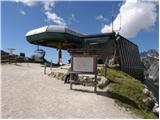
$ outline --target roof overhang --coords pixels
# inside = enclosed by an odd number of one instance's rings
[[[115,33],[105,33],[101,34],[85,35],[81,33],[70,29],[65,26],[53,25],[50,25],[43,27],[29,31],[26,35],[27,41],[33,44],[38,45],[55,48],[69,49],[82,48],[84,43],[87,42],[100,42],[98,38],[107,37],[106,41],[108,41],[108,39],[112,40],[115,35]],[[104,42],[103,40],[102,42]]]
[[[62,26],[54,25],[51,25],[47,26],[36,29],[29,31],[26,35],[27,41],[33,44],[45,46],[49,47],[58,48],[64,48],[62,49],[72,48],[76,47],[77,48],[81,47],[82,42],[82,38],[81,37],[85,36],[84,35],[80,33],[67,28],[68,27]]]

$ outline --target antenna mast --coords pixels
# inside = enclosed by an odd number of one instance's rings
[[[121,29],[121,11],[120,14],[120,23],[119,32]]]
[[[112,29],[112,32],[117,31],[118,33],[121,29],[121,25],[122,19],[121,21],[122,16],[121,15],[121,11],[119,14],[119,25],[120,23],[119,28],[120,29],[114,30],[114,19],[113,21],[114,17],[114,5],[112,3],[112,25],[111,23],[112,27],[111,25]]]
[[[113,31],[113,22],[114,12],[113,3],[112,5],[112,33]]]

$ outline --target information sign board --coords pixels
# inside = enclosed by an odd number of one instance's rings
[[[72,61],[73,59],[72,64],[72,71],[75,72],[83,72],[94,73],[96,70],[96,58],[93,56],[73,56]]]

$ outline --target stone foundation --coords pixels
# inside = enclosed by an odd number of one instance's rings
[[[78,76],[80,81],[83,81],[87,83],[87,85],[91,86],[90,85],[89,82],[95,81],[93,80],[95,79],[94,75],[86,74],[79,74]],[[52,72],[47,75],[54,78],[58,78],[56,79],[64,81],[63,77],[64,79],[64,76],[68,73],[60,72]],[[109,79],[108,81],[105,77],[101,76],[97,76],[98,85],[105,84],[106,84],[106,80],[107,82],[108,83],[109,83]]]

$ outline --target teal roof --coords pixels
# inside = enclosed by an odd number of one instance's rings
[[[29,31],[26,35],[27,41],[31,43],[36,45],[40,45],[55,48],[69,49],[76,48],[83,48],[86,41],[87,42],[103,42],[107,41],[106,42],[114,36],[115,36],[115,33],[96,34],[92,35],[85,35],[81,33],[74,30],[70,29],[65,26],[53,25],[50,25],[43,27]],[[99,39],[104,37],[108,39]]]
[[[80,37],[84,36],[84,35],[80,33],[67,28],[66,26],[50,25],[48,26],[47,26],[36,29],[29,31],[26,35],[27,40],[31,43],[33,44],[45,46],[50,47],[58,48],[62,48],[64,49],[78,47],[78,48],[81,47],[82,43],[82,38]]]
[[[66,27],[67,26],[53,25],[50,25],[43,27],[29,31],[26,35],[27,36],[29,36],[41,33],[46,32],[54,32],[67,33],[72,35],[81,37],[85,35],[84,34],[77,32],[74,30],[72,30]]]

